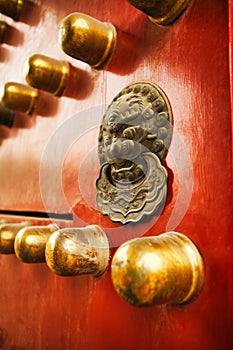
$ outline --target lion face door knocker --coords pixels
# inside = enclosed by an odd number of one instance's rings
[[[170,144],[172,135],[172,114],[169,102],[162,90],[154,84],[141,82],[132,84],[123,89],[113,100],[109,106],[103,118],[99,133],[98,146],[99,159],[101,167],[99,177],[96,182],[97,196],[97,204],[102,214],[109,216],[112,221],[120,222],[124,224],[130,222],[138,222],[144,216],[152,214],[157,215],[160,213],[164,206],[167,194],[167,171],[161,164],[166,156],[168,148]]]

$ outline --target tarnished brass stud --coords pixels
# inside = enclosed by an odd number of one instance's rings
[[[149,237],[133,239],[123,244],[116,252],[113,258],[111,269],[113,285],[117,292],[125,301],[134,306],[149,306],[159,304],[183,304],[192,301],[200,291],[204,280],[203,264],[202,259],[197,249],[190,239],[182,234],[174,232],[168,232],[156,237]]]
[[[13,124],[15,116],[15,112],[5,107],[0,104],[0,123],[1,125],[5,125],[6,127],[11,128]]]
[[[28,263],[38,263],[45,262],[45,250],[46,244],[48,240],[52,233],[58,230],[60,228],[55,224],[51,224],[46,226],[29,226],[22,229],[18,232],[15,238],[14,247],[15,253],[18,259],[19,259],[23,262]]]
[[[109,256],[109,246],[108,239],[103,229],[96,225],[92,225],[82,228],[68,228],[59,230],[52,234],[49,239],[46,246],[46,261],[50,269],[56,274],[64,276],[72,276],[86,274],[90,274],[97,278],[104,273],[108,266]]]
[[[180,16],[187,6],[190,0],[150,0],[152,1],[146,0],[127,0],[130,4],[148,15],[151,21],[156,24],[163,25],[167,25],[173,22]]]
[[[0,226],[0,253],[3,254],[14,254],[14,243],[16,235],[18,232],[20,230],[25,227],[29,225],[27,222],[23,222],[21,223],[2,223]]]
[[[70,56],[87,63],[92,67],[96,69],[102,69],[109,61],[114,51],[116,39],[116,28],[110,23],[101,22],[85,14],[79,13],[73,13],[64,18],[61,24],[59,32],[59,42],[63,51]]]
[[[0,100],[5,107],[16,111],[22,112],[26,114],[31,115],[36,105],[36,101],[38,97],[38,91],[35,89],[29,86],[23,84],[12,82],[7,82],[2,88],[0,94]]]
[[[46,91],[56,96],[61,96],[67,84],[69,75],[69,63],[65,61],[56,59],[39,54],[35,54],[27,60],[24,69],[24,75],[27,82],[32,87]]]
[[[0,0],[0,13],[1,13],[17,21],[19,18],[24,4],[24,0]]]
[[[7,30],[7,26],[8,26],[6,22],[4,21],[0,21],[0,44],[3,43],[5,35]]]

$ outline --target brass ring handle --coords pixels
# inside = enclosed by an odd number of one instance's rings
[[[197,296],[201,289],[204,278],[203,262],[200,253],[192,241],[183,234],[175,232],[169,232],[153,237],[148,237],[131,240],[123,244],[116,252],[113,258],[111,268],[111,276],[114,287],[117,292],[125,301],[134,306],[148,306],[162,304],[182,304],[190,302]]]
[[[156,24],[165,25],[171,24],[173,22],[180,16],[189,4],[190,0],[127,0],[130,4],[148,15],[151,21]]]

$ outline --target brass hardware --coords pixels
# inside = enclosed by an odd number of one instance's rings
[[[36,104],[36,101],[38,97],[38,91],[35,89],[29,86],[23,84],[12,82],[7,82],[3,87],[0,93],[0,99],[3,105],[7,108],[24,113],[30,115],[32,114]]]
[[[109,256],[109,246],[108,239],[103,229],[96,225],[93,225],[82,228],[68,228],[59,230],[52,234],[49,239],[46,246],[46,261],[50,269],[56,274],[64,276],[72,276],[86,274],[90,274],[95,277],[99,277],[104,273],[108,266]]]
[[[6,22],[4,21],[0,21],[0,44],[3,43],[4,39],[7,29],[8,26]]]
[[[7,108],[6,108],[0,104],[0,124],[4,125],[9,128],[11,128],[13,124],[15,116],[15,112]]]
[[[16,235],[18,232],[20,230],[25,227],[29,225],[27,222],[23,222],[21,223],[2,223],[0,226],[0,253],[3,254],[14,254],[14,243]]]
[[[149,16],[150,19],[153,23],[161,25],[166,25],[170,24],[176,20],[182,13],[186,8],[190,0],[150,0],[152,1],[146,0],[127,0],[129,3]]]
[[[46,226],[29,226],[22,229],[16,234],[14,245],[15,253],[18,259],[25,263],[38,263],[45,262],[45,250],[46,244],[48,240],[52,233],[58,230],[60,228],[55,224],[51,224]]]
[[[125,301],[134,306],[148,306],[160,304],[182,304],[190,302],[197,296],[201,289],[204,278],[203,262],[201,256],[193,242],[188,238],[182,234],[175,232],[168,232],[158,236],[133,239],[123,244],[116,252],[113,258],[111,268],[113,286],[117,292]]]
[[[19,19],[24,3],[24,0],[0,0],[0,13],[1,13],[9,17],[10,17],[16,21]]]
[[[61,24],[59,32],[59,42],[63,51],[68,55],[72,57],[87,63],[95,69],[102,69],[109,61],[114,51],[116,39],[116,28],[110,23],[103,23],[83,13],[73,13],[64,18]]]
[[[150,83],[136,83],[128,86],[117,95],[109,106],[103,118],[102,124],[100,128],[98,150],[101,168],[99,177],[96,182],[97,196],[97,204],[102,213],[109,216],[112,221],[118,221],[124,224],[128,222],[137,222],[145,215],[156,214],[160,212],[166,200],[167,188],[167,171],[161,164],[165,157],[171,141],[172,131],[172,114],[168,100],[165,95],[159,87]]]
[[[56,96],[61,96],[66,86],[68,80],[69,74],[69,63],[65,61],[56,59],[39,54],[35,54],[29,58],[25,64],[24,73],[25,78],[28,84],[33,87],[39,89],[49,92]]]

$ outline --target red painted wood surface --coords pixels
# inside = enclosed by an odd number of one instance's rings
[[[124,0],[62,1],[49,0],[37,1],[29,6],[19,23],[6,19],[15,29],[10,41],[0,47],[0,69],[1,83],[12,81],[23,82],[22,69],[27,57],[37,52],[68,60],[74,67],[75,75],[66,96],[59,99],[44,93],[38,106],[36,115],[30,118],[19,114],[12,130],[1,127],[0,168],[0,210],[8,210],[61,213],[74,212],[74,225],[101,224],[109,233],[113,247],[135,235],[156,235],[170,229],[180,231],[193,239],[203,256],[205,264],[205,282],[202,292],[192,304],[180,308],[163,306],[143,309],[129,306],[117,296],[112,286],[109,271],[102,277],[96,280],[88,276],[64,278],[53,275],[45,264],[29,265],[20,262],[13,256],[0,256],[0,348],[21,350],[68,349],[137,349],[212,350],[229,349],[233,346],[232,323],[232,197],[232,125],[230,83],[229,36],[229,23],[228,2],[224,0],[193,0],[184,15],[173,25],[166,27],[159,27],[152,24],[145,15],[132,7]],[[167,160],[169,172],[169,192],[167,204],[161,216],[155,224],[152,219],[146,223],[132,227],[112,223],[98,212],[95,206],[95,180],[98,173],[96,114],[124,87],[132,82],[144,80],[158,84],[165,92],[170,100],[174,116],[175,134]],[[118,29],[118,48],[109,66],[103,71],[93,71],[86,65],[67,57],[58,46],[57,38],[58,26],[63,17],[74,11],[84,12],[101,20],[112,22]],[[53,138],[60,130],[61,136],[53,149]],[[87,125],[85,117],[93,117],[93,128]],[[72,144],[68,143],[76,134],[80,137]],[[72,222],[63,222],[61,226],[71,226]],[[40,169],[48,171],[39,177]],[[17,221],[14,216],[9,221]]]

